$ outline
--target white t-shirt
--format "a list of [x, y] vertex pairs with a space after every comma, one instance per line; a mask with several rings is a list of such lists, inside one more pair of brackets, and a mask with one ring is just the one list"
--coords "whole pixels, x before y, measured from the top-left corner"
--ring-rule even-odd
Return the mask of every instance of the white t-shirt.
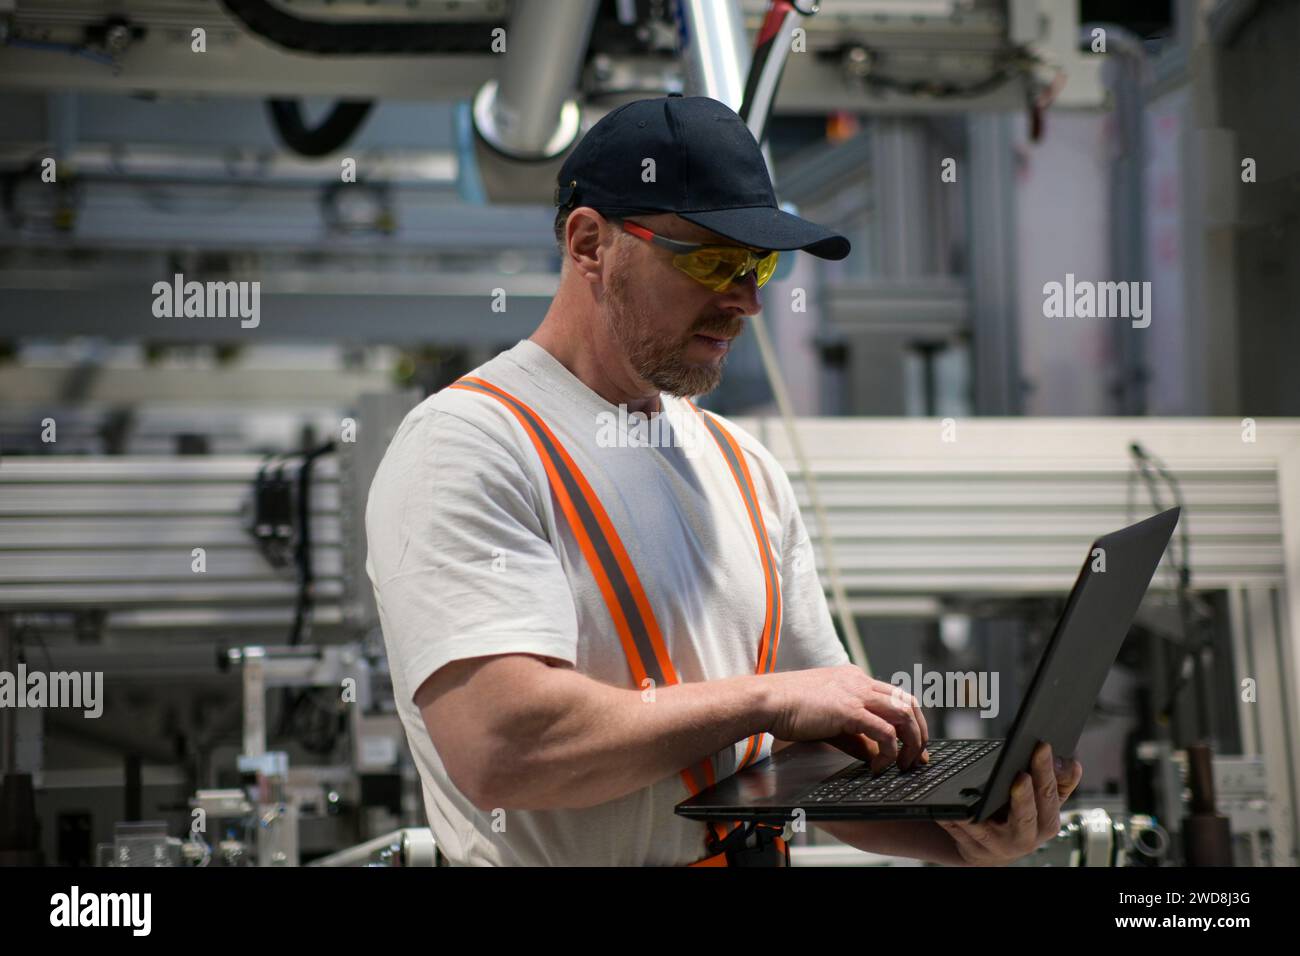
[[[678, 773], [623, 797], [591, 808], [496, 813], [480, 811], [455, 787], [430, 739], [412, 696], [426, 679], [451, 660], [526, 652], [569, 662], [581, 674], [618, 687], [635, 688], [632, 673], [600, 590], [552, 492], [540, 459], [521, 425], [500, 402], [482, 393], [444, 388], [407, 414], [376, 473], [367, 504], [368, 572], [376, 595], [398, 707], [423, 785], [427, 813], [436, 842], [452, 863], [521, 865], [685, 865], [703, 856], [704, 824], [674, 815], [673, 807], [690, 794]], [[756, 541], [735, 480], [711, 434], [684, 400], [662, 395], [663, 414], [648, 422], [604, 401], [537, 344], [525, 339], [471, 373], [518, 398], [540, 416], [571, 455], [608, 514], [642, 582], [680, 681], [692, 683], [755, 673], [764, 620], [765, 584]], [[721, 419], [746, 456], [779, 570], [783, 608], [776, 671], [839, 665], [849, 660], [834, 631], [799, 508], [784, 470], [753, 436]], [[744, 739], [715, 757], [717, 778], [732, 774], [745, 751]], [[765, 734], [759, 760], [770, 752], [772, 738]]]

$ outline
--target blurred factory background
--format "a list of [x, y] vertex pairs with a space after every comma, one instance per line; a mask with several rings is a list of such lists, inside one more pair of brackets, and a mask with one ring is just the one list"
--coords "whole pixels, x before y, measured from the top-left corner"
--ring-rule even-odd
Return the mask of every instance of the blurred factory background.
[[[426, 861], [420, 787], [395, 713], [368, 579], [361, 515], [369, 480], [400, 417], [419, 400], [532, 332], [555, 290], [559, 261], [552, 232], [554, 174], [576, 135], [618, 103], [677, 90], [735, 100], [768, 4], [759, 0], [0, 0], [0, 667], [104, 673], [104, 714], [4, 708], [0, 862], [284, 864], [328, 860]], [[877, 676], [925, 665], [1002, 673], [1002, 720], [945, 711], [930, 727], [949, 736], [1003, 734], [1089, 539], [1180, 500], [1189, 531], [1154, 586], [1085, 737], [1075, 829], [1043, 853], [1060, 863], [1179, 863], [1189, 745], [1212, 745], [1219, 812], [1230, 820], [1237, 863], [1296, 864], [1300, 779], [1300, 149], [1300, 4], [1284, 0], [829, 0], [791, 15], [803, 34], [786, 59], [766, 136], [779, 198], [852, 239], [854, 252], [841, 263], [792, 254], [763, 293], [765, 317], [831, 529], [813, 528], [823, 572], [831, 537], [844, 594]], [[708, 406], [755, 429], [810, 494], [754, 335], [743, 335]], [[1046, 316], [1045, 285], [1068, 279], [1151, 283], [1144, 320]], [[259, 283], [257, 316], [187, 317], [160, 310], [157, 284]], [[948, 418], [962, 437], [949, 445], [933, 439]]]

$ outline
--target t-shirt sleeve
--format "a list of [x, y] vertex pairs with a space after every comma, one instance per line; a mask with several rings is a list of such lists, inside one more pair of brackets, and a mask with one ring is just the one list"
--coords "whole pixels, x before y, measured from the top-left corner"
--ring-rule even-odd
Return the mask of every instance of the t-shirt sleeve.
[[815, 554], [788, 476], [773, 458], [771, 465], [772, 482], [783, 524], [783, 545], [780, 557], [782, 585], [783, 617], [776, 667], [779, 672], [840, 665], [852, 661], [835, 631], [825, 594], [817, 572]]
[[400, 431], [373, 482], [367, 509], [368, 567], [393, 668], [400, 668], [411, 695], [437, 670], [454, 660], [507, 653], [528, 653], [574, 664], [576, 659], [577, 619], [569, 584], [547, 533], [538, 493], [515, 452], [477, 426], [448, 413], [432, 411], [412, 429]]

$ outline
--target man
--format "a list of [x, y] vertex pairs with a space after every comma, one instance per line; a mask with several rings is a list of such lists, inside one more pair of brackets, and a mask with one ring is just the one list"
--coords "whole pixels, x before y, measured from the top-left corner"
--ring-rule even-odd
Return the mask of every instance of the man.
[[[771, 275], [776, 250], [802, 249], [831, 260], [848, 255], [847, 239], [778, 209], [760, 149], [735, 112], [711, 99], [672, 97], [628, 103], [592, 127], [559, 174], [557, 233], [563, 260], [558, 292], [534, 334], [415, 408], [405, 419], [375, 476], [367, 509], [368, 569], [377, 597], [400, 712], [422, 779], [428, 815], [440, 852], [452, 864], [684, 865], [726, 859], [737, 838], [674, 815], [673, 806], [711, 781], [759, 761], [788, 741], [829, 740], [880, 768], [927, 760], [928, 728], [915, 699], [853, 667], [836, 636], [789, 479], [768, 451], [740, 428], [686, 401], [717, 386], [730, 344], [760, 307], [756, 287]], [[1055, 769], [1045, 744], [1015, 790], [1006, 823], [837, 823], [824, 828], [857, 847], [945, 863], [1002, 863], [1024, 855], [1059, 830], [1059, 808], [1082, 774], [1077, 764]]]

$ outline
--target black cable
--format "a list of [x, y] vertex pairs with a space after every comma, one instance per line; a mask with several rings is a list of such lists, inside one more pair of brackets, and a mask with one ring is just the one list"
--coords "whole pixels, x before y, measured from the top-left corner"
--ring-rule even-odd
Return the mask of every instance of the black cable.
[[470, 22], [464, 23], [400, 20], [358, 20], [354, 19], [310, 20], [289, 13], [265, 0], [222, 0], [226, 10], [253, 32], [278, 45], [295, 51], [319, 54], [365, 55], [388, 54], [490, 54], [495, 29], [507, 27], [504, 22]]
[[269, 563], [275, 566], [276, 562], [268, 544], [274, 528], [263, 529], [264, 520], [267, 516], [265, 504], [268, 496], [266, 488], [266, 474], [268, 465], [277, 457], [274, 453], [268, 453], [261, 461], [255, 478], [252, 502], [252, 512], [248, 529], [257, 541], [260, 550]]
[[314, 128], [306, 126], [298, 100], [270, 99], [267, 104], [275, 129], [286, 146], [300, 155], [310, 157], [324, 156], [340, 148], [350, 140], [365, 120], [373, 105], [373, 101], [359, 101], [343, 100], [336, 102], [329, 115]]
[[1180, 485], [1177, 480], [1159, 460], [1150, 454], [1137, 442], [1131, 442], [1130, 448], [1157, 511], [1164, 511], [1153, 470], [1168, 487], [1175, 504], [1181, 511], [1179, 534], [1181, 556], [1171, 558], [1176, 574], [1176, 595], [1183, 638], [1176, 664], [1167, 674], [1166, 681], [1170, 688], [1166, 701], [1157, 714], [1162, 721], [1169, 721], [1180, 696], [1187, 683], [1187, 661], [1192, 658], [1194, 672], [1198, 677], [1196, 691], [1197, 739], [1207, 740], [1210, 730], [1204, 688], [1200, 678], [1203, 668], [1201, 656], [1210, 639], [1197, 639], [1196, 628], [1191, 611], [1190, 588], [1191, 580], [1189, 531], [1187, 525], [1188, 518]]
[[[297, 583], [293, 621], [288, 642], [292, 647], [300, 644], [305, 634], [309, 634], [313, 599], [314, 573], [311, 556], [310, 496], [312, 467], [318, 458], [333, 451], [335, 446], [332, 441], [302, 453], [297, 478], [293, 520], [295, 527], [293, 555]], [[313, 749], [309, 733], [301, 731], [299, 714], [310, 693], [286, 687], [281, 695], [280, 717], [275, 736], [301, 738], [305, 748], [314, 752], [327, 752]], [[276, 481], [283, 480], [283, 471], [290, 458], [286, 456], [280, 459], [276, 471]], [[269, 461], [269, 457], [259, 472], [259, 484]]]
[[294, 553], [294, 559], [298, 572], [298, 590], [296, 602], [294, 623], [290, 634], [289, 643], [292, 647], [300, 642], [313, 602], [314, 575], [311, 551], [310, 501], [311, 471], [316, 460], [335, 449], [334, 441], [330, 441], [304, 453], [297, 477], [296, 523], [297, 531]]
[[[794, 7], [786, 0], [771, 0], [759, 30], [759, 37], [763, 38], [754, 49], [738, 113], [744, 123], [752, 128], [749, 115], [756, 108], [766, 111], [759, 126], [760, 137], [767, 124], [772, 104], [770, 99], [758, 105], [754, 101], [760, 84], [765, 77], [775, 44], [781, 40], [780, 29], [789, 13], [794, 12]], [[781, 53], [782, 60], [772, 86], [772, 95], [774, 96], [784, 69], [784, 53]]]
[[[311, 556], [310, 496], [312, 467], [318, 458], [333, 451], [335, 446], [331, 441], [304, 453], [298, 470], [295, 506], [295, 531], [294, 562], [297, 572], [297, 587], [293, 622], [288, 640], [289, 646], [298, 646], [309, 631], [314, 602], [314, 573]], [[333, 741], [337, 734], [329, 734], [330, 728], [326, 727], [321, 736], [329, 735], [329, 742], [323, 742], [315, 729], [303, 729], [300, 725], [303, 705], [310, 702], [311, 690], [296, 691], [287, 687], [283, 695], [279, 735], [294, 737], [308, 750], [315, 753], [327, 753], [333, 749]]]
[[[1142, 453], [1146, 455], [1151, 464], [1169, 487], [1176, 507], [1184, 508], [1184, 501], [1179, 482], [1159, 458], [1146, 452], [1137, 446]], [[1190, 565], [1190, 538], [1187, 521], [1183, 520], [1179, 522], [1178, 534], [1182, 551], [1181, 571], [1184, 587], [1190, 587], [1191, 574]]]
[[[285, 484], [284, 471], [290, 457], [277, 453], [272, 453], [263, 459], [255, 484], [255, 497], [254, 533], [259, 539], [264, 556], [273, 567], [278, 569], [286, 567], [290, 562], [286, 550], [293, 533], [292, 525], [293, 515], [288, 511], [289, 502], [279, 498]], [[260, 524], [256, 523], [258, 517], [265, 519], [265, 534], [259, 534]], [[272, 462], [275, 466], [273, 477], [268, 473]], [[280, 505], [286, 509], [282, 514]]]

